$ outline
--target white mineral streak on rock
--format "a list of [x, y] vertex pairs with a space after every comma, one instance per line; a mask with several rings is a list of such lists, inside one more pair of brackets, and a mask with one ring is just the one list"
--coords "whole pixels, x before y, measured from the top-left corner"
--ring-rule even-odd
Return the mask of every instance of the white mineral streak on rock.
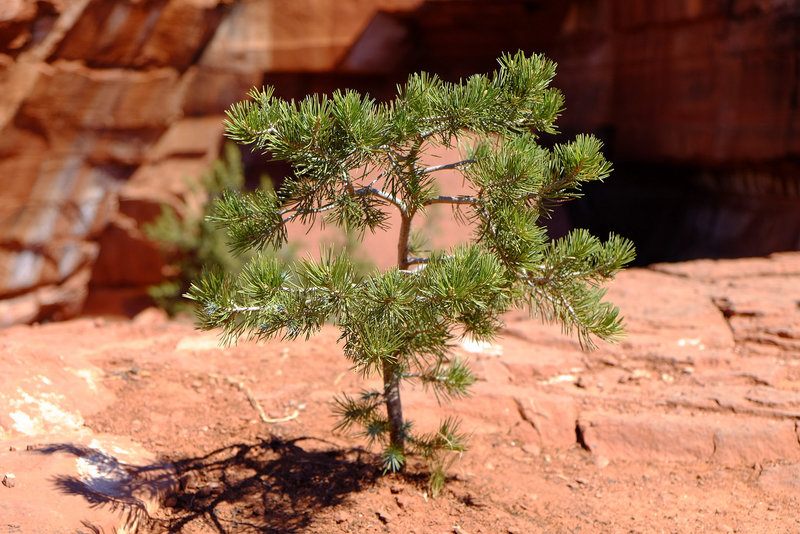
[[79, 217], [77, 217], [72, 229], [72, 234], [78, 237], [83, 237], [88, 234], [95, 220], [101, 204], [107, 195], [107, 190], [112, 189], [114, 183], [113, 178], [108, 177], [102, 169], [91, 169], [88, 182], [79, 192], [77, 196]]
[[96, 376], [100, 374], [99, 370], [85, 369], [76, 369], [68, 368], [67, 371], [71, 372], [77, 376], [85, 380], [88, 386], [91, 391], [97, 391], [97, 385], [95, 381]]
[[577, 381], [577, 377], [572, 374], [563, 374], [551, 378], [545, 381], [540, 382], [540, 384], [545, 384], [549, 385], [563, 383], [572, 383]]
[[105, 495], [128, 505], [143, 506], [150, 514], [159, 508], [161, 495], [175, 484], [174, 473], [168, 464], [149, 464], [149, 476], [139, 477], [135, 475], [137, 466], [141, 466], [143, 460], [151, 458], [146, 450], [132, 443], [127, 447], [121, 447], [114, 441], [92, 439], [88, 447], [89, 452], [76, 458], [75, 463], [78, 477], [87, 488]]
[[79, 479], [90, 489], [111, 496], [116, 496], [123, 484], [129, 483], [132, 479], [122, 463], [112, 456], [108, 455], [100, 449], [96, 453], [76, 458], [76, 467]]
[[478, 341], [468, 337], [464, 338], [460, 343], [461, 346], [466, 352], [490, 355], [501, 355], [503, 351], [502, 346], [483, 341]]
[[37, 432], [37, 427], [35, 422], [27, 413], [20, 411], [10, 412], [9, 417], [14, 421], [14, 429], [21, 433], [28, 435], [35, 435]]
[[8, 278], [5, 283], [5, 287], [9, 290], [16, 290], [35, 286], [40, 276], [44, 263], [44, 257], [31, 250], [24, 250], [18, 253], [12, 264]]
[[35, 435], [45, 433], [54, 429], [69, 430], [77, 430], [83, 426], [84, 420], [79, 412], [70, 412], [63, 409], [59, 404], [65, 397], [54, 393], [39, 393], [34, 396], [17, 387], [18, 398], [9, 400], [9, 405], [17, 409], [9, 413], [9, 417], [14, 421], [14, 428], [17, 432], [27, 435]]

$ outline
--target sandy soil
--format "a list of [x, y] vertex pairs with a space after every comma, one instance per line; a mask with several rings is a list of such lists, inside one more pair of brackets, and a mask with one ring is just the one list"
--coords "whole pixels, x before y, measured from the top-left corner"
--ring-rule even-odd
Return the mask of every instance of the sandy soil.
[[[42, 326], [15, 327], [0, 333], [6, 367], [4, 390], [32, 387], [27, 377], [48, 376], [85, 367], [92, 376], [93, 392], [78, 379], [74, 389], [62, 391], [63, 410], [82, 414], [78, 425], [44, 434], [25, 434], [0, 412], [0, 427], [24, 449], [26, 442], [47, 453], [46, 444], [67, 443], [73, 435], [124, 437], [150, 453], [151, 463], [125, 467], [134, 477], [161, 476], [169, 479], [155, 506], [143, 507], [137, 497], [105, 497], [80, 476], [68, 484], [42, 486], [53, 503], [64, 494], [81, 497], [86, 506], [70, 505], [63, 515], [64, 532], [98, 532], [109, 510], [117, 514], [118, 526], [136, 516], [141, 531], [198, 533], [275, 532], [509, 533], [562, 532], [800, 532], [800, 344], [798, 338], [800, 254], [734, 266], [724, 274], [717, 262], [638, 269], [622, 274], [609, 295], [626, 313], [630, 335], [624, 343], [587, 353], [557, 329], [511, 314], [503, 338], [493, 347], [465, 343], [454, 350], [470, 358], [479, 378], [473, 397], [442, 408], [425, 391], [403, 390], [406, 414], [422, 428], [433, 427], [441, 416], [458, 413], [471, 435], [470, 450], [454, 463], [444, 492], [434, 500], [428, 492], [425, 466], [413, 459], [405, 473], [381, 477], [375, 454], [360, 438], [334, 434], [330, 400], [338, 391], [357, 392], [365, 383], [350, 371], [331, 328], [306, 342], [243, 343], [234, 348], [220, 349], [213, 333], [198, 333], [189, 321], [168, 321], [153, 309], [130, 321], [86, 319]], [[44, 532], [33, 515], [7, 512], [0, 522], [10, 532]], [[34, 478], [33, 462], [17, 467], [18, 487], [0, 489], [5, 496], [24, 490], [26, 477]], [[769, 293], [745, 291], [755, 279]]]

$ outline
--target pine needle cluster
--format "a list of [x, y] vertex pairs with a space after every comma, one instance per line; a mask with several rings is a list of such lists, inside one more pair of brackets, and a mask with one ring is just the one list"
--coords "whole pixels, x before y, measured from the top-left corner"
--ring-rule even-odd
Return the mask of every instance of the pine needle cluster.
[[[399, 385], [413, 381], [430, 390], [440, 402], [467, 396], [475, 379], [467, 362], [451, 357], [448, 348], [458, 339], [492, 340], [502, 326], [501, 314], [519, 306], [576, 334], [583, 344], [591, 347], [596, 339], [615, 341], [624, 333], [617, 308], [604, 300], [603, 284], [635, 257], [632, 243], [613, 234], [604, 242], [580, 229], [554, 241], [548, 238], [542, 222], [558, 204], [579, 196], [582, 183], [606, 179], [612, 168], [601, 153], [602, 143], [588, 134], [549, 149], [538, 144], [539, 135], [556, 132], [554, 124], [563, 106], [562, 94], [550, 85], [557, 66], [542, 55], [502, 55], [497, 71], [451, 84], [427, 73], [412, 74], [391, 102], [379, 103], [354, 91], [336, 91], [330, 96], [312, 95], [299, 102], [274, 98], [272, 88], [251, 91], [248, 99], [230, 108], [225, 127], [230, 138], [292, 165], [293, 172], [278, 190], [223, 194], [209, 219], [227, 230], [232, 251], [242, 252], [286, 245], [288, 222], [334, 224], [359, 235], [386, 230], [392, 211], [399, 222], [396, 267], [366, 275], [357, 271], [348, 255], [330, 253], [289, 266], [260, 253], [235, 276], [221, 271], [209, 272], [193, 284], [187, 296], [195, 301], [201, 329], [222, 328], [227, 342], [244, 337], [266, 339], [278, 336], [288, 339], [311, 336], [328, 322], [339, 328], [344, 354], [362, 376], [381, 376], [384, 388], [336, 398], [337, 430], [358, 432], [381, 447], [385, 471], [401, 470], [410, 451], [430, 460], [432, 490], [439, 491], [452, 454], [465, 450], [466, 442], [457, 420], [449, 417], [432, 433], [419, 433], [403, 415]], [[428, 253], [418, 250], [418, 236], [411, 230], [415, 217], [434, 204], [448, 204], [473, 233], [469, 245]], [[440, 195], [437, 178], [443, 170], [459, 171], [470, 193], [455, 196]], [[468, 143], [459, 160], [433, 166], [424, 164], [425, 153], [438, 146], [450, 147]]]

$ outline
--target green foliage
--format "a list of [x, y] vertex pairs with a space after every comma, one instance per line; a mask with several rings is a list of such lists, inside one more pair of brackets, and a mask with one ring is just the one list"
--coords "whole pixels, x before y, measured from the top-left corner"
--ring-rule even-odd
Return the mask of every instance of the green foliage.
[[[189, 194], [187, 198], [181, 199], [178, 210], [168, 205], [162, 205], [162, 213], [151, 223], [144, 226], [143, 230], [146, 236], [158, 244], [167, 262], [170, 276], [160, 284], [150, 287], [148, 292], [158, 305], [172, 315], [191, 311], [191, 304], [182, 297], [189, 288], [192, 281], [200, 277], [204, 268], [212, 268], [228, 272], [237, 272], [249, 256], [236, 256], [230, 252], [225, 232], [208, 219], [212, 211], [213, 202], [223, 194], [240, 193], [244, 190], [244, 174], [239, 150], [235, 143], [229, 142], [224, 147], [224, 156], [214, 161], [211, 169], [200, 178], [199, 182], [189, 182]], [[269, 183], [264, 179], [264, 186]]]
[[[560, 92], [549, 87], [556, 65], [539, 54], [528, 57], [521, 53], [501, 56], [499, 69], [490, 75], [476, 75], [454, 84], [425, 73], [411, 75], [394, 100], [382, 104], [352, 91], [336, 91], [331, 97], [312, 95], [298, 103], [274, 98], [272, 88], [251, 91], [249, 100], [234, 105], [228, 113], [227, 134], [231, 138], [291, 164], [294, 171], [277, 193], [270, 191], [224, 195], [210, 219], [227, 230], [232, 249], [239, 252], [286, 244], [286, 224], [294, 220], [333, 224], [351, 230], [357, 236], [386, 229], [392, 211], [398, 220], [397, 267], [368, 273], [356, 269], [348, 254], [329, 251], [318, 260], [307, 259], [289, 266], [259, 253], [238, 275], [210, 271], [193, 284], [187, 296], [196, 301], [200, 328], [222, 328], [228, 342], [243, 336], [260, 339], [309, 337], [328, 322], [340, 329], [344, 353], [359, 374], [380, 377], [384, 388], [336, 398], [334, 411], [341, 419], [335, 430], [359, 433], [381, 447], [384, 471], [399, 471], [413, 452], [430, 461], [432, 493], [441, 490], [447, 467], [467, 446], [456, 419], [446, 419], [434, 433], [419, 433], [402, 414], [400, 384], [413, 381], [432, 391], [440, 403], [468, 396], [474, 377], [467, 362], [449, 357], [449, 348], [459, 339], [491, 340], [502, 327], [502, 313], [519, 306], [576, 334], [587, 347], [596, 339], [615, 341], [624, 333], [617, 308], [603, 300], [603, 284], [635, 257], [631, 242], [613, 235], [603, 242], [580, 229], [552, 242], [540, 222], [560, 203], [579, 196], [582, 183], [606, 179], [611, 169], [596, 138], [584, 135], [549, 149], [538, 145], [538, 135], [556, 132], [554, 124], [564, 102]], [[415, 217], [434, 204], [452, 204], [459, 219], [473, 229], [472, 243], [445, 251], [430, 251], [419, 228], [411, 229]], [[471, 142], [459, 161], [427, 167], [423, 159], [430, 149], [458, 143]], [[456, 169], [463, 177], [468, 192], [454, 197], [439, 194], [437, 172]]]

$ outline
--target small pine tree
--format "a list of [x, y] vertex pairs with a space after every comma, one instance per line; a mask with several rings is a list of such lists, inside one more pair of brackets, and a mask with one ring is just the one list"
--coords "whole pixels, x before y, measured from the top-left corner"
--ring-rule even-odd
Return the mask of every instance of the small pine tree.
[[[298, 103], [273, 97], [272, 87], [249, 92], [250, 100], [233, 105], [226, 122], [227, 136], [291, 164], [294, 171], [278, 191], [223, 194], [211, 220], [227, 229], [232, 249], [238, 252], [285, 244], [289, 221], [332, 223], [362, 233], [386, 230], [390, 209], [398, 215], [397, 266], [368, 276], [357, 275], [347, 255], [328, 253], [318, 260], [306, 259], [288, 270], [277, 261], [258, 254], [236, 277], [218, 271], [206, 273], [186, 295], [197, 302], [200, 328], [223, 327], [226, 341], [245, 336], [266, 339], [280, 334], [287, 339], [310, 336], [328, 321], [340, 329], [344, 353], [363, 376], [380, 375], [384, 388], [334, 400], [341, 430], [360, 429], [370, 442], [381, 444], [384, 471], [400, 471], [409, 452], [421, 453], [431, 464], [431, 484], [435, 494], [441, 487], [450, 452], [466, 449], [457, 419], [447, 418], [434, 433], [420, 434], [403, 415], [400, 392], [403, 381], [417, 382], [433, 391], [439, 401], [466, 396], [475, 379], [466, 361], [448, 357], [448, 346], [459, 336], [490, 341], [502, 326], [501, 314], [517, 306], [576, 333], [582, 344], [592, 346], [594, 337], [612, 342], [623, 334], [618, 309], [602, 300], [605, 290], [600, 286], [635, 257], [631, 242], [611, 234], [605, 244], [582, 229], [551, 241], [540, 223], [558, 203], [578, 196], [581, 183], [607, 178], [611, 167], [601, 154], [601, 142], [587, 134], [548, 150], [537, 143], [539, 133], [555, 133], [554, 123], [563, 106], [562, 93], [549, 86], [557, 65], [539, 54], [527, 57], [521, 52], [499, 58], [499, 68], [491, 75], [477, 75], [453, 84], [426, 73], [412, 74], [393, 101], [380, 104], [351, 90], [334, 92], [331, 97], [312, 95]], [[417, 252], [411, 226], [415, 217], [434, 204], [453, 204], [455, 214], [473, 229], [471, 244], [428, 254]], [[428, 167], [421, 158], [434, 146], [452, 147], [456, 141], [470, 142], [460, 160]], [[437, 173], [447, 169], [459, 170], [470, 193], [456, 196], [438, 194]]]

